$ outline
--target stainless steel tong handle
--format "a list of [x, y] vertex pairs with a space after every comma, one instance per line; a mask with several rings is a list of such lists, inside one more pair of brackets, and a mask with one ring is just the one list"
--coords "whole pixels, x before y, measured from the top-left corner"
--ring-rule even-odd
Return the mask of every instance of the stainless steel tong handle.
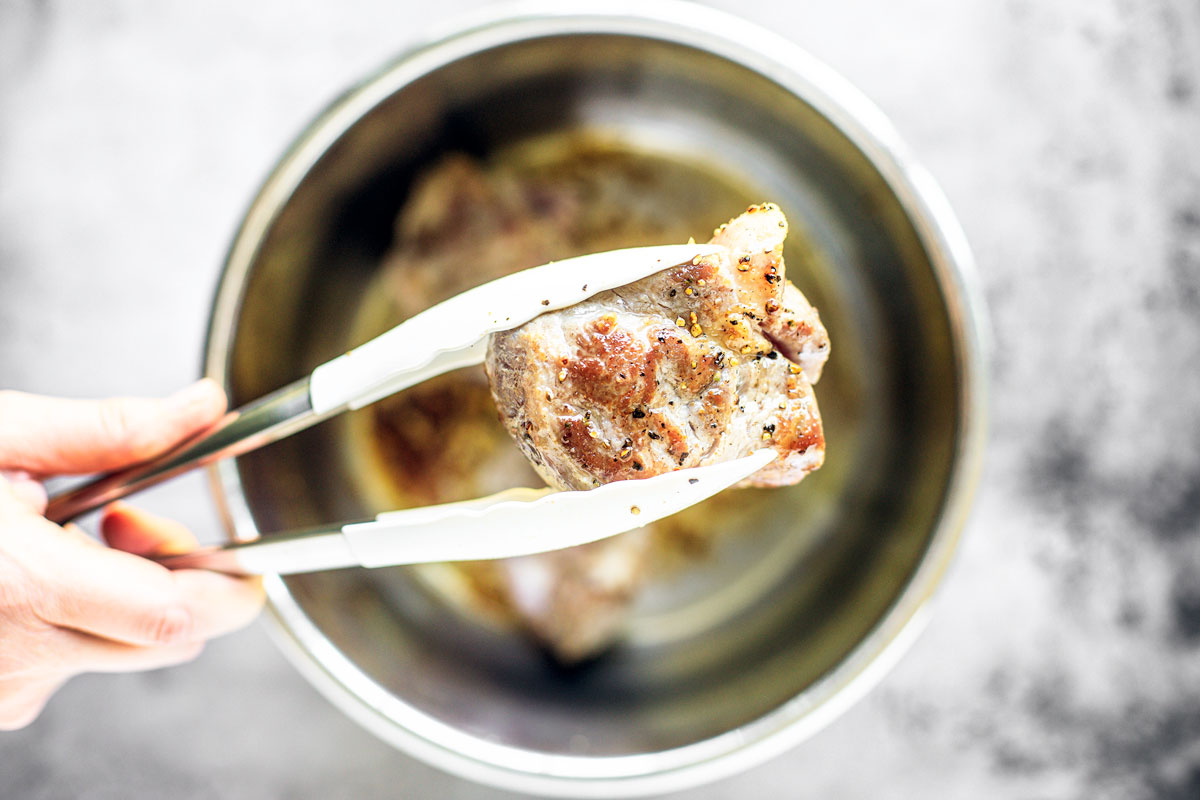
[[151, 460], [117, 471], [106, 474], [51, 498], [45, 516], [52, 521], [62, 524], [97, 508], [196, 468], [224, 458], [240, 455], [296, 433], [338, 413], [339, 409], [331, 409], [319, 414], [312, 409], [309, 390], [310, 377], [305, 377], [228, 413], [212, 428]]

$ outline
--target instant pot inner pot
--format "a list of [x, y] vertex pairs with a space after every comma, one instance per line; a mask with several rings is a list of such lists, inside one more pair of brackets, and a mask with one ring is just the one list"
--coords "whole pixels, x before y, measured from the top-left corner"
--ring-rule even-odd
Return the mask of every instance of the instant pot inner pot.
[[[289, 578], [285, 583], [293, 600], [319, 630], [364, 676], [417, 713], [479, 738], [539, 752], [584, 755], [627, 755], [685, 746], [748, 724], [794, 699], [846, 659], [894, 602], [918, 565], [940, 512], [956, 436], [957, 386], [947, 310], [916, 232], [879, 175], [824, 117], [764, 76], [694, 48], [633, 36], [577, 35], [524, 41], [465, 57], [408, 80], [344, 131], [285, 201], [255, 257], [235, 324], [226, 377], [235, 403], [245, 402], [283, 385], [353, 345], [353, 319], [392, 239], [394, 221], [417, 176], [449, 152], [487, 160], [537, 138], [585, 131], [627, 143], [632, 153], [711, 167], [713, 191], [729, 192], [729, 178], [779, 204], [808, 241], [811, 258], [788, 251], [789, 276], [820, 308], [833, 342], [832, 360], [817, 390], [827, 424], [828, 465], [797, 487], [747, 495], [762, 504], [757, 533], [736, 538], [726, 559], [719, 547], [699, 569], [717, 577], [710, 597], [688, 596], [689, 607], [663, 610], [672, 586], [652, 588], [660, 607], [636, 612], [632, 639], [594, 662], [568, 670], [556, 665], [522, 636], [478, 623], [431, 590], [408, 569], [342, 571]], [[238, 460], [240, 479], [257, 527], [263, 533], [373, 515], [377, 510], [345, 464], [346, 421], [335, 420]], [[655, 631], [655, 619], [679, 621], [680, 631]], [[709, 227], [744, 210], [735, 206]]]

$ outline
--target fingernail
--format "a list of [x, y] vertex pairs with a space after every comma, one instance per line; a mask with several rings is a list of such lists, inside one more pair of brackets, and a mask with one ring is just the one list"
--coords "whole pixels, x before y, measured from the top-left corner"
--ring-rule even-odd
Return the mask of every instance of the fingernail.
[[215, 382], [209, 379], [203, 379], [167, 397], [165, 403], [169, 410], [179, 413], [183, 413], [209, 409], [223, 401], [221, 390]]

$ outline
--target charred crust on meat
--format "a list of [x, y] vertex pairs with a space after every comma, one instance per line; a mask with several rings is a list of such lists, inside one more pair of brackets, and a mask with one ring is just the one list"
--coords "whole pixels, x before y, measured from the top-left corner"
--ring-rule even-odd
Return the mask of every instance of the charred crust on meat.
[[[714, 243], [727, 248], [727, 253], [697, 258], [614, 291], [600, 293], [568, 311], [546, 313], [518, 329], [495, 335], [488, 359], [496, 362], [495, 350], [503, 350], [505, 368], [519, 372], [504, 388], [525, 394], [500, 402], [502, 417], [527, 451], [539, 451], [543, 462], [538, 470], [548, 482], [568, 489], [732, 459], [766, 445], [782, 456], [746, 481], [755, 485], [785, 485], [820, 466], [824, 445], [820, 419], [810, 383], [818, 376], [829, 347], [815, 310], [785, 278], [780, 211], [770, 204], [759, 204], [752, 216], [717, 227]], [[533, 431], [521, 424], [527, 414], [535, 421]], [[560, 370], [566, 370], [566, 380], [556, 381]]]

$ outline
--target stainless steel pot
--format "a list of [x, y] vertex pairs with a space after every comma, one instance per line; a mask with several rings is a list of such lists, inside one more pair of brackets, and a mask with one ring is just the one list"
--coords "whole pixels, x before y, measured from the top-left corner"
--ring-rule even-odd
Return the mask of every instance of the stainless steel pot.
[[[488, 156], [531, 136], [594, 129], [636, 147], [717, 166], [782, 205], [819, 253], [796, 280], [819, 304], [834, 341], [834, 358], [818, 390], [828, 427], [829, 464], [797, 488], [761, 495], [760, 533], [712, 559], [690, 590], [667, 591], [635, 614], [628, 643], [583, 670], [563, 670], [540, 656], [524, 639], [474, 621], [409, 573], [348, 571], [267, 581], [269, 604], [279, 641], [300, 670], [340, 708], [396, 747], [464, 777], [520, 791], [580, 797], [628, 796], [689, 787], [746, 768], [808, 737], [859, 698], [890, 666], [921, 626], [929, 600], [950, 561], [976, 482], [986, 419], [980, 304], [963, 235], [937, 187], [909, 158], [882, 114], [841, 79], [785, 40], [724, 14], [688, 4], [646, 0], [630, 11], [599, 3], [590, 13], [520, 6], [406, 54], [337, 101], [302, 134], [268, 179], [235, 238], [216, 299], [207, 344], [207, 374], [223, 381], [237, 404], [276, 388], [351, 345], [351, 318], [390, 241], [393, 219], [415, 175], [447, 150]], [[372, 500], [346, 464], [346, 426], [334, 422], [216, 469], [217, 498], [236, 538], [369, 514]]]

